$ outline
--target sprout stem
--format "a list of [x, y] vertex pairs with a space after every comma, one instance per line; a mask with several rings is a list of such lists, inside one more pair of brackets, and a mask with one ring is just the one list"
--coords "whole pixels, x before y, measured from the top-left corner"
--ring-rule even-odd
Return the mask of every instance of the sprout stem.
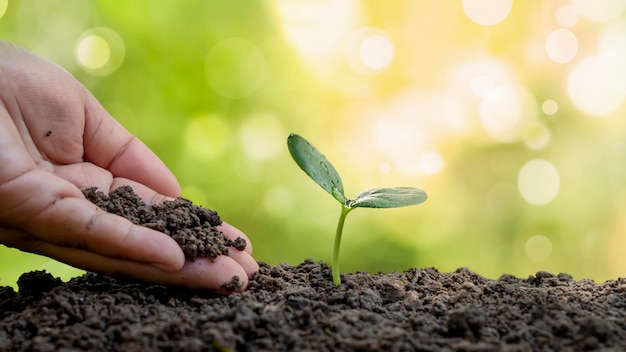
[[341, 211], [338, 223], [335, 237], [333, 254], [332, 263], [332, 267], [333, 283], [337, 286], [341, 284], [340, 272], [339, 270], [338, 259], [342, 233], [346, 216], [352, 208], [346, 206], [342, 204]]

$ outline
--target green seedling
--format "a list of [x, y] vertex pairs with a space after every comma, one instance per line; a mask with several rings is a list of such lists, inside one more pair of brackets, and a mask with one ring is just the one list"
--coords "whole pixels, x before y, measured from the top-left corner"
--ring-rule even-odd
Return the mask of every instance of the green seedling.
[[299, 135], [293, 133], [288, 136], [287, 143], [291, 156], [301, 169], [312, 179], [341, 204], [341, 211], [335, 235], [332, 263], [333, 283], [338, 286], [341, 282], [338, 259], [340, 245], [345, 219], [348, 213], [357, 208], [394, 208], [420, 204], [428, 198], [424, 190], [408, 187], [380, 188], [371, 189], [361, 192], [355, 199], [348, 199], [345, 195], [342, 181], [338, 173], [331, 163], [310, 143]]

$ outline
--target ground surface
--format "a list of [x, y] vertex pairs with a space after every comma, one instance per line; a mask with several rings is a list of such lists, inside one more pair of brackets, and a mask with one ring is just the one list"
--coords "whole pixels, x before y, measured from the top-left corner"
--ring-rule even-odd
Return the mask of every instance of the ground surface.
[[275, 266], [263, 265], [245, 293], [222, 296], [177, 288], [126, 282], [89, 273], [66, 283], [40, 271], [21, 276], [18, 294], [9, 287], [0, 288], [0, 351], [26, 350], [55, 351], [65, 348], [95, 351], [128, 350], [171, 350], [190, 351], [213, 350], [266, 351], [534, 351], [542, 350], [571, 351], [593, 350], [626, 351], [626, 280], [622, 279], [599, 285], [589, 281], [573, 281], [566, 275], [539, 274], [524, 280], [506, 276], [498, 280], [488, 280], [466, 269], [460, 269], [453, 273], [440, 273], [434, 269], [413, 269], [403, 273], [370, 275], [358, 273], [343, 276], [344, 282], [340, 287], [333, 287], [330, 268], [322, 264], [308, 261], [296, 266], [281, 265]]
[[[440, 273], [435, 269], [412, 269], [405, 272], [373, 275], [361, 273], [343, 275], [343, 283], [337, 287], [332, 284], [331, 269], [322, 263], [306, 261], [298, 266], [261, 264], [260, 272], [251, 279], [248, 290], [240, 294], [221, 296], [208, 292], [125, 281], [89, 273], [65, 283], [44, 272], [27, 273], [20, 278], [18, 293], [10, 287], [0, 287], [0, 351], [58, 351], [65, 350], [110, 351], [114, 350], [233, 351], [564, 351], [600, 350], [605, 351], [626, 351], [626, 278], [599, 284], [590, 281], [575, 281], [567, 274], [554, 275], [542, 272], [523, 280], [506, 275], [497, 280], [486, 279], [464, 268], [452, 273]], [[206, 242], [219, 242], [224, 240], [207, 220], [197, 227]], [[151, 223], [169, 231], [188, 220], [178, 220], [168, 212], [171, 221], [160, 222], [152, 217]], [[146, 208], [138, 212], [127, 209], [120, 215], [141, 219]], [[134, 208], [135, 202], [118, 202]], [[227, 251], [234, 244], [224, 242]], [[89, 198], [97, 202], [103, 195]], [[202, 242], [200, 247], [215, 247]]]

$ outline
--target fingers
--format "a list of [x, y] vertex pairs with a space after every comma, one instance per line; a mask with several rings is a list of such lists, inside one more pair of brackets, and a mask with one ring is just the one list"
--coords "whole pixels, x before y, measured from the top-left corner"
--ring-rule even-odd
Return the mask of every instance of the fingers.
[[95, 187], [108, 194], [113, 184], [113, 175], [108, 171], [93, 164], [85, 162], [72, 164], [59, 166], [54, 169], [53, 173], [61, 178], [70, 182], [80, 190], [90, 187]]
[[258, 271], [259, 267], [258, 263], [248, 252], [236, 250], [235, 248], [230, 248], [228, 257], [232, 258], [235, 261], [242, 267], [249, 276]]
[[35, 219], [48, 226], [43, 229], [35, 228], [33, 232], [40, 238], [51, 243], [85, 249], [109, 257], [118, 257], [140, 262], [150, 263], [172, 271], [180, 269], [184, 261], [184, 256], [178, 244], [170, 237], [160, 232], [144, 227], [133, 224], [128, 220], [116, 215], [108, 213], [85, 199], [71, 198], [59, 198]]
[[[82, 193], [68, 181], [41, 170], [34, 170], [13, 181], [11, 187], [7, 187], [2, 194], [8, 198], [16, 198], [17, 194], [11, 194], [11, 190], [28, 189], [33, 194], [24, 194], [18, 191], [20, 196], [25, 196], [18, 209], [4, 215], [14, 218], [14, 227], [23, 229], [37, 237], [40, 242], [59, 247], [73, 248], [91, 252], [95, 255], [142, 263], [166, 270], [178, 272], [184, 264], [184, 256], [178, 244], [169, 236], [148, 228], [132, 224], [129, 220], [106, 212], [82, 197]], [[234, 248], [230, 249], [231, 258], [248, 274], [258, 270], [258, 265], [250, 255], [252, 247], [247, 236], [230, 224], [224, 223], [219, 227], [230, 239], [242, 238], [246, 240], [246, 248], [243, 252]], [[129, 184], [139, 190], [142, 197], [154, 200], [157, 196], [154, 191], [132, 181], [119, 179], [120, 184]], [[0, 238], [0, 242], [25, 250], [46, 255], [53, 255], [38, 248], [25, 248], [23, 244], [17, 243], [9, 238]], [[87, 164], [86, 168], [69, 168], [62, 172], [72, 171], [76, 174], [88, 174], [97, 172]], [[223, 278], [223, 273], [210, 272], [218, 276], [213, 280], [201, 285], [214, 285]], [[201, 270], [197, 268], [189, 272], [183, 271], [181, 275], [188, 277]], [[81, 262], [79, 267], [92, 270], [89, 263]], [[69, 262], [75, 259], [56, 256], [58, 260]], [[148, 277], [142, 280], [155, 281], [157, 277]], [[235, 269], [226, 267], [226, 275]], [[100, 268], [100, 272], [110, 269]], [[211, 265], [212, 271], [217, 265]], [[168, 282], [173, 282], [171, 277]]]
[[[28, 248], [36, 249], [36, 252], [88, 271], [97, 272], [112, 276], [124, 277], [150, 283], [181, 286], [196, 289], [204, 289], [222, 293], [241, 292], [247, 288], [250, 276], [258, 270], [258, 264], [250, 255], [244, 252], [239, 252], [234, 257], [226, 256], [218, 256], [213, 263], [207, 258], [199, 258], [194, 261], [186, 261], [183, 267], [175, 272], [164, 271], [150, 264], [103, 256], [98, 254], [80, 249], [64, 247], [39, 241], [29, 241]], [[0, 237], [4, 234], [0, 230]], [[233, 286], [227, 288], [228, 284]]]
[[184, 263], [184, 255], [178, 245], [170, 236], [148, 228], [132, 224], [129, 220], [106, 212], [84, 198], [80, 190], [69, 182], [47, 172], [39, 170], [32, 170], [20, 177], [0, 187], [0, 195], [3, 199], [13, 201], [5, 207], [0, 207], [0, 224], [29, 233], [42, 241], [65, 247], [73, 247], [88, 250], [104, 256], [116, 257], [158, 265], [169, 270], [179, 270]]
[[[152, 276], [153, 269], [149, 268], [150, 270], [146, 273], [142, 273], [142, 277], [153, 282], [175, 285], [179, 285], [191, 288], [202, 289], [207, 289], [224, 292], [233, 291], [241, 292], [248, 286], [249, 277], [258, 270], [258, 266], [255, 261], [253, 266], [244, 267], [241, 262], [230, 256], [219, 256], [212, 262], [206, 258], [198, 258], [194, 261], [187, 261], [181, 271], [176, 273], [165, 273]], [[223, 286], [235, 283], [234, 287], [228, 288]], [[248, 255], [249, 259], [245, 265], [254, 260]]]

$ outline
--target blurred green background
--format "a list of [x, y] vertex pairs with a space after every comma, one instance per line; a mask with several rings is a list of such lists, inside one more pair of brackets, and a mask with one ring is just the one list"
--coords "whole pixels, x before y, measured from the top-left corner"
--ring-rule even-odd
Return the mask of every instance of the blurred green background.
[[[301, 134], [324, 152], [342, 175], [348, 197], [373, 186], [410, 186], [425, 189], [430, 199], [421, 206], [393, 210], [357, 210], [346, 221], [340, 259], [342, 271], [400, 271], [412, 267], [434, 266], [445, 272], [464, 266], [493, 279], [506, 272], [523, 277], [541, 270], [570, 273], [577, 279], [611, 280], [626, 274], [626, 106], [626, 0], [598, 0], [331, 1], [297, 0], [257, 1], [164, 1], [0, 0], [0, 37], [58, 63], [84, 84], [115, 118], [153, 149], [178, 177], [185, 197], [219, 212], [223, 219], [246, 231], [253, 243], [256, 258], [271, 264], [297, 264], [307, 258], [329, 262], [339, 206], [292, 162], [285, 144], [289, 131]], [[3, 285], [13, 285], [22, 272], [43, 268], [66, 279], [81, 272], [54, 261], [0, 246], [0, 277]]]

